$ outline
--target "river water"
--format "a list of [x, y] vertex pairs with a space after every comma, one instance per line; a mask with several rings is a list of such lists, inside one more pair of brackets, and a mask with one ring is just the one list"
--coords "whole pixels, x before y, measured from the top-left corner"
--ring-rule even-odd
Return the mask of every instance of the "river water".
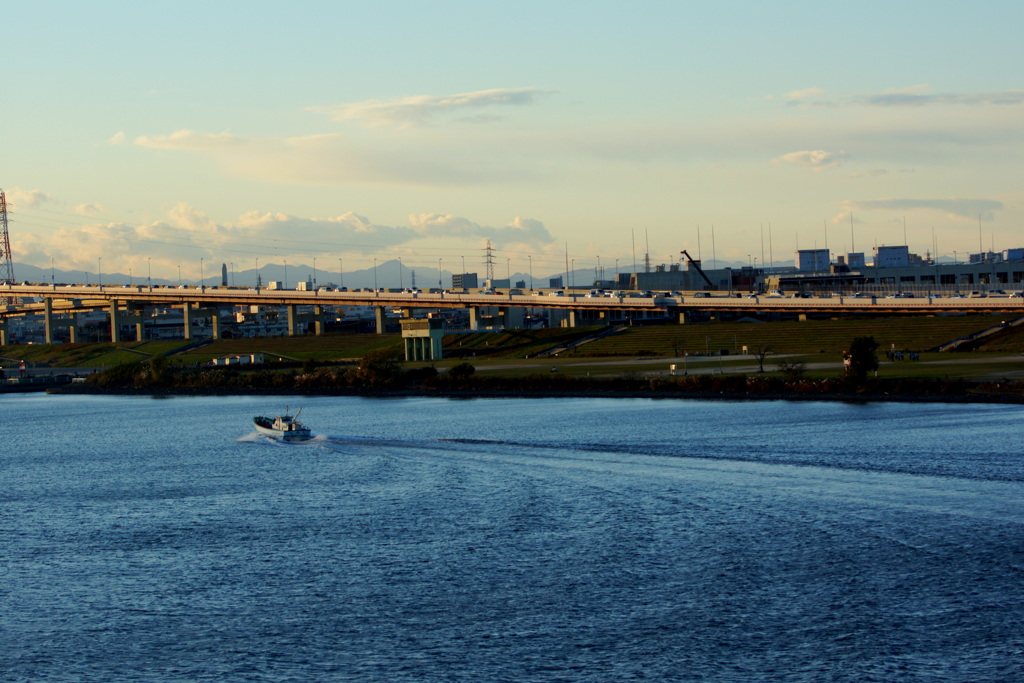
[[[147, 398], [22, 395], [0, 396], [0, 681], [1003, 681], [1024, 679], [1024, 468], [1020, 451], [1024, 406], [994, 405], [794, 403], [609, 399], [484, 400], [237, 397]], [[318, 437], [304, 444], [279, 444], [251, 432], [251, 415], [280, 413], [287, 401]]]

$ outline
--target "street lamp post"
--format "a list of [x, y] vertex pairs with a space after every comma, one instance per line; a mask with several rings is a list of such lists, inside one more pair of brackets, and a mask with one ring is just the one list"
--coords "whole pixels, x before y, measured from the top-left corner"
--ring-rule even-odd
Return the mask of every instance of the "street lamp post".
[[151, 265], [151, 257], [147, 257], [148, 275], [148, 280], [149, 290], [152, 291]]
[[179, 263], [177, 266], [179, 278], [179, 287], [181, 287], [183, 283], [182, 284], [181, 267]]
[[339, 289], [343, 287], [343, 259], [339, 256]]
[[530, 287], [531, 293], [534, 289], [533, 275], [532, 266], [532, 255], [528, 255], [529, 263]]
[[55, 258], [51, 257], [51, 285], [55, 287], [55, 278], [54, 259]]
[[283, 259], [284, 267], [284, 289], [287, 290], [288, 288], [287, 264], [287, 259]]
[[373, 266], [374, 282], [374, 289], [375, 295], [379, 293], [378, 289], [377, 272], [377, 259], [376, 256], [373, 260], [374, 264]]
[[404, 289], [404, 284], [403, 269], [402, 258], [398, 256], [399, 267], [398, 267], [400, 279], [400, 289]]
[[129, 268], [129, 285], [132, 286], [133, 284], [133, 273], [132, 268]]
[[204, 276], [204, 270], [203, 268], [204, 258], [201, 257], [200, 262], [200, 289], [205, 291]]
[[100, 256], [98, 259], [98, 286], [102, 288], [102, 264], [101, 266], [102, 259]]
[[440, 257], [438, 260], [438, 288], [443, 290], [442, 275], [441, 268], [442, 260]]
[[574, 284], [574, 265], [575, 259], [571, 259], [571, 266], [569, 275], [570, 277], [570, 288], [574, 290], [575, 289]]
[[260, 274], [259, 267], [259, 261], [258, 256], [255, 260], [255, 264], [257, 276], [256, 284], [257, 292], [261, 284]]
[[316, 290], [316, 257], [314, 257], [313, 260], [313, 266], [312, 285], [314, 290]]

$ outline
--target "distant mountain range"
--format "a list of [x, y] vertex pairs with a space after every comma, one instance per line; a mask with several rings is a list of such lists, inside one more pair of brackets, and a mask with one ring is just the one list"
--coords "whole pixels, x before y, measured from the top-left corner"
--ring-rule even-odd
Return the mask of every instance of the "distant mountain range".
[[[346, 270], [343, 275], [336, 270], [316, 269], [315, 276], [317, 286], [329, 284], [351, 288], [384, 287], [409, 287], [414, 285], [422, 289], [438, 286], [439, 279], [443, 288], [451, 287], [452, 271], [421, 267], [413, 268], [395, 259], [378, 263], [375, 273], [373, 268], [350, 271]], [[84, 284], [148, 284], [148, 273], [99, 273], [95, 271], [52, 269], [14, 262], [14, 278], [17, 282]], [[259, 273], [254, 269], [227, 272], [228, 286], [255, 286], [258, 276], [263, 284], [276, 280], [293, 288], [297, 282], [314, 280], [313, 268], [306, 265], [288, 266], [270, 263], [260, 267]], [[534, 275], [532, 279], [534, 288], [546, 288], [550, 278], [562, 277], [578, 286], [589, 286], [594, 280], [594, 268], [579, 268], [568, 275], [564, 272], [551, 275]], [[152, 277], [152, 285], [199, 285], [199, 279], [186, 277], [169, 279], [160, 277]], [[204, 274], [203, 283], [209, 286], [222, 284], [221, 266], [214, 265]], [[531, 287], [531, 277], [529, 273], [515, 272], [510, 275], [513, 283], [523, 281], [526, 287]], [[747, 265], [737, 262], [718, 262], [718, 268], [741, 268]], [[791, 267], [793, 262], [775, 262], [775, 268]], [[606, 278], [613, 279], [615, 274], [606, 270]], [[477, 271], [482, 286], [484, 277], [483, 272]], [[505, 279], [499, 273], [495, 279]]]

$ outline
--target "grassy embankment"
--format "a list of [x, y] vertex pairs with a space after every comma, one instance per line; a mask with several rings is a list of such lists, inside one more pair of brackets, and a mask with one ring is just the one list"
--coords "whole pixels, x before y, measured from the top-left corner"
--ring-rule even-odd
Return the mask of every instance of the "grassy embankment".
[[[763, 363], [767, 373], [775, 373], [780, 359], [805, 362], [809, 377], [835, 376], [841, 369], [842, 354], [854, 337], [873, 336], [879, 343], [880, 377], [971, 377], [1018, 376], [1024, 372], [1024, 360], [1007, 360], [1008, 356], [1024, 353], [1024, 328], [1006, 328], [977, 344], [963, 343], [957, 352], [927, 352], [931, 349], [1000, 325], [1004, 317], [982, 315], [793, 321], [765, 323], [732, 322], [629, 327], [551, 358], [522, 360], [545, 348], [550, 336], [563, 342], [566, 330], [530, 330], [462, 335], [461, 348], [446, 340], [446, 350], [458, 351], [481, 371], [510, 376], [530, 374], [547, 364], [565, 374], [604, 376], [653, 371], [667, 373], [669, 362], [675, 362], [686, 353], [688, 370], [711, 369], [716, 372], [757, 372], [757, 359], [742, 353], [744, 345], [752, 354], [763, 348], [772, 350]], [[885, 363], [884, 351], [890, 349], [920, 352], [922, 362]], [[602, 328], [589, 328], [578, 331], [580, 337], [595, 333]]]
[[[881, 366], [879, 377], [948, 377], [981, 378], [1021, 376], [1024, 361], [1011, 358], [1024, 352], [1024, 328], [1006, 328], [977, 344], [965, 344], [960, 352], [934, 353], [927, 350], [1001, 324], [1003, 317], [977, 315], [793, 321], [762, 323], [736, 322], [628, 327], [554, 356], [537, 355], [595, 334], [605, 328], [561, 328], [450, 335], [445, 338], [446, 359], [435, 364], [441, 368], [468, 361], [487, 374], [515, 377], [556, 369], [563, 374], [600, 377], [653, 372], [667, 373], [669, 361], [686, 354], [688, 370], [724, 373], [757, 371], [756, 359], [741, 350], [772, 349], [763, 366], [768, 373], [775, 373], [780, 358], [805, 362], [810, 377], [834, 376], [839, 371], [842, 353], [855, 336], [873, 336], [879, 343]], [[197, 344], [175, 341], [9, 346], [0, 351], [0, 355], [51, 367], [102, 367], [143, 360], [162, 353], [171, 365], [196, 366], [217, 357], [260, 352], [271, 362], [284, 361], [292, 366], [312, 360], [321, 365], [353, 363], [372, 350], [402, 347], [399, 335], [334, 334], [321, 336], [227, 340]], [[921, 362], [885, 363], [884, 351], [891, 348], [921, 352]]]

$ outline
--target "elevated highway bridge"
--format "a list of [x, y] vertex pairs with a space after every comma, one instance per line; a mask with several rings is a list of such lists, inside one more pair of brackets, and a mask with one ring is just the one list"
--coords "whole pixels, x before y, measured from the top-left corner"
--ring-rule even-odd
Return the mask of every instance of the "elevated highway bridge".
[[[224, 306], [270, 306], [288, 309], [288, 333], [295, 334], [296, 306], [360, 306], [376, 308], [378, 331], [383, 329], [384, 311], [389, 308], [422, 309], [469, 308], [472, 321], [480, 308], [540, 308], [566, 311], [570, 325], [575, 325], [577, 312], [658, 311], [678, 316], [680, 323], [697, 313], [731, 312], [752, 315], [786, 312], [796, 314], [877, 314], [1000, 313], [1024, 315], [1024, 297], [965, 298], [953, 296], [932, 296], [908, 298], [885, 298], [870, 296], [834, 296], [830, 298], [787, 298], [772, 296], [732, 295], [720, 292], [687, 292], [677, 296], [652, 296], [591, 297], [559, 291], [528, 294], [437, 293], [372, 291], [311, 291], [221, 287], [161, 287], [157, 286], [0, 284], [0, 297], [22, 302], [0, 307], [0, 344], [6, 344], [5, 319], [28, 314], [43, 314], [48, 344], [52, 339], [53, 315], [104, 309], [110, 313], [112, 341], [118, 341], [120, 325], [136, 320], [144, 307], [177, 307], [183, 310], [184, 338], [191, 338], [191, 319]], [[220, 335], [217, 315], [211, 315], [214, 339]]]

